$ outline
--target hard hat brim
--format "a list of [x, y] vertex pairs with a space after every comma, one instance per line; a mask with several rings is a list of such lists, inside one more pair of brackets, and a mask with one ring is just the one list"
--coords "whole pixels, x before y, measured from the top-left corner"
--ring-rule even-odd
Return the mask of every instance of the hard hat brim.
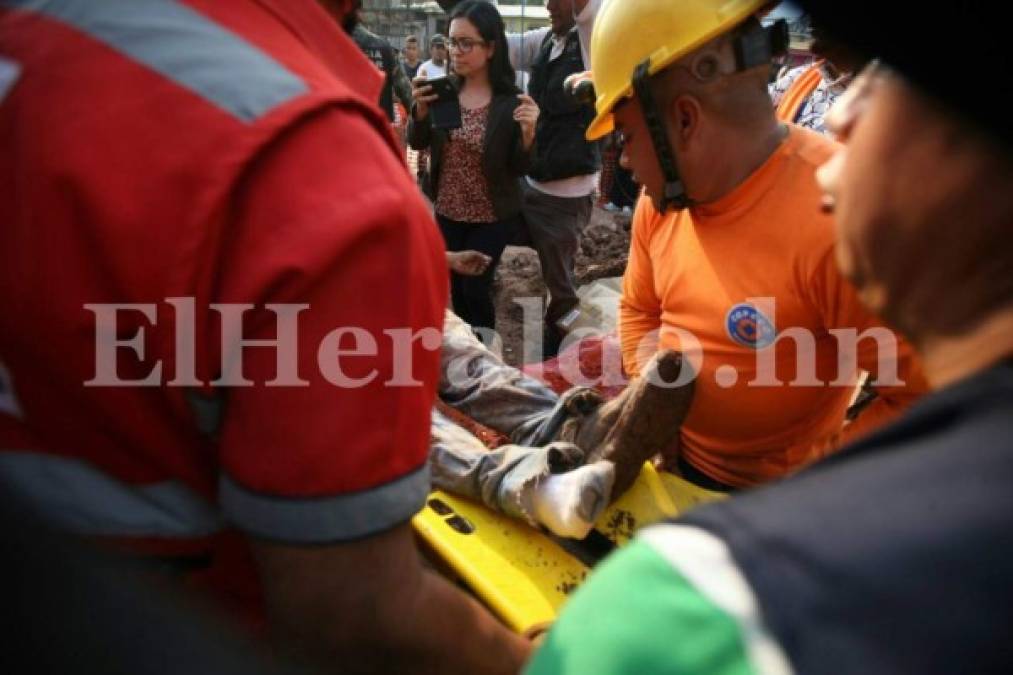
[[585, 135], [586, 140], [591, 141], [596, 141], [614, 130], [614, 118], [611, 109], [607, 112], [597, 115], [588, 128]]
[[632, 87], [629, 87], [625, 90], [620, 92], [614, 96], [613, 100], [604, 101], [601, 106], [602, 112], [598, 113], [589, 126], [585, 134], [586, 140], [591, 141], [597, 140], [613, 131], [615, 126], [613, 112], [615, 107], [621, 100], [630, 96], [632, 92]]

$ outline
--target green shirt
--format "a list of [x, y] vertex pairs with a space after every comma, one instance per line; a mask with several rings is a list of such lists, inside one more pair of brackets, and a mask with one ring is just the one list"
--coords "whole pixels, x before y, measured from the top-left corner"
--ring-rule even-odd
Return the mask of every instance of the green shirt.
[[742, 675], [752, 673], [788, 673], [792, 671], [783, 652], [764, 625], [751, 590], [722, 541], [704, 530], [682, 525], [662, 525], [646, 529], [635, 541], [601, 564], [585, 585], [574, 594], [526, 671], [527, 675], [672, 674]]

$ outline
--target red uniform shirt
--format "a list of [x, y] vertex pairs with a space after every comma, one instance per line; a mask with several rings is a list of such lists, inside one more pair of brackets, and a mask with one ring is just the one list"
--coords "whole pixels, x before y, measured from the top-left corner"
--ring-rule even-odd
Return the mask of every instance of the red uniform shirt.
[[[0, 88], [0, 445], [0, 476], [58, 523], [83, 534], [153, 540], [180, 550], [230, 527], [281, 541], [319, 543], [367, 536], [405, 521], [421, 506], [429, 485], [425, 465], [439, 348], [416, 340], [400, 354], [386, 330], [441, 329], [447, 291], [441, 239], [410, 179], [383, 113], [375, 106], [381, 79], [354, 45], [313, 1], [160, 2], [141, 0], [128, 3], [5, 3], [0, 11], [0, 54], [8, 82]], [[261, 346], [243, 349], [243, 375], [253, 386], [208, 387], [226, 369], [214, 303], [247, 303], [243, 339], [273, 339], [278, 321], [266, 304], [307, 304], [297, 318], [299, 387], [264, 386], [274, 376], [278, 350]], [[114, 331], [120, 340], [139, 335], [145, 358], [122, 346], [116, 351], [119, 379], [145, 379], [161, 363], [155, 386], [85, 386], [96, 377], [98, 343], [111, 338], [92, 304], [135, 303], [153, 311], [120, 311]], [[190, 357], [176, 348], [177, 328], [190, 329], [167, 299], [185, 298], [195, 306], [194, 361], [199, 386], [171, 386], [186, 379]], [[347, 378], [375, 377], [362, 387], [336, 386], [323, 375], [321, 363], [334, 368], [336, 346], [361, 353], [340, 358]], [[321, 351], [328, 332], [352, 326], [375, 341], [375, 348], [348, 335]], [[389, 386], [410, 360], [415, 386]]]

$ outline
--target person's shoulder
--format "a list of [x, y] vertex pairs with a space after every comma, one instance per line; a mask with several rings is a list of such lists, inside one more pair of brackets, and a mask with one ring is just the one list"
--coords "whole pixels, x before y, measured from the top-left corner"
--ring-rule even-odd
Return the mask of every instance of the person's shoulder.
[[380, 37], [365, 27], [362, 23], [357, 23], [353, 29], [352, 34], [360, 36], [364, 38], [376, 41], [381, 41]]
[[386, 54], [389, 50], [393, 53], [393, 49], [387, 40], [371, 31], [361, 24], [356, 25], [351, 34], [353, 38], [360, 47], [378, 50], [382, 53]]
[[814, 170], [826, 162], [843, 147], [840, 143], [828, 136], [811, 129], [788, 123], [789, 131], [789, 153], [800, 161], [814, 169]]
[[543, 41], [552, 35], [551, 26], [542, 26], [544, 27], [535, 28], [519, 34], [513, 34], [518, 40], [532, 41], [540, 45], [544, 42]]
[[[314, 115], [306, 117], [287, 129], [284, 135], [264, 150], [261, 158], [272, 158], [272, 165], [282, 167], [276, 175], [285, 183], [290, 179], [283, 174], [289, 173], [295, 182], [292, 189], [309, 182], [305, 174], [326, 174], [330, 178], [324, 181], [340, 185], [350, 193], [369, 193], [377, 197], [383, 191], [385, 200], [389, 200], [395, 191], [409, 184], [396, 148], [386, 135], [385, 120], [364, 105], [334, 105], [321, 108]], [[390, 190], [378, 190], [382, 186], [388, 186]], [[333, 152], [336, 147], [342, 150], [338, 153]]]
[[823, 211], [823, 192], [816, 178], [816, 170], [833, 156], [840, 146], [825, 136], [793, 124], [788, 124], [789, 136], [778, 150], [777, 166], [773, 188], [763, 193], [764, 211], [778, 213], [776, 227], [772, 222], [764, 230], [768, 236], [778, 238], [786, 260], [791, 258], [806, 275], [813, 274], [827, 264], [833, 265], [832, 252], [835, 241], [835, 229], [832, 215]]
[[781, 189], [777, 194], [788, 202], [790, 208], [800, 214], [811, 214], [805, 221], [819, 221], [832, 231], [832, 216], [821, 211], [823, 192], [816, 178], [816, 171], [844, 147], [830, 138], [815, 131], [793, 124], [788, 124], [789, 135], [782, 150], [786, 168], [781, 174]]
[[356, 43], [361, 44], [370, 40], [372, 34], [361, 24], [357, 24], [349, 33], [349, 35]]
[[[569, 602], [532, 661], [529, 672], [533, 675], [598, 673], [607, 674], [650, 672], [659, 674], [720, 671], [754, 672], [756, 665], [741, 624], [755, 625], [761, 622], [749, 588], [721, 541], [701, 530], [677, 525], [660, 525], [642, 531], [635, 540], [602, 562]], [[765, 638], [767, 658], [784, 659], [777, 645]], [[682, 638], [674, 644], [670, 636], [678, 635]]]

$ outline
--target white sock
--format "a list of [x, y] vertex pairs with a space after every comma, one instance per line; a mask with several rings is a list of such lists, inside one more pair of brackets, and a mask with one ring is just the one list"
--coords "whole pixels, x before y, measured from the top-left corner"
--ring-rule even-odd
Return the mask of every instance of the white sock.
[[580, 539], [586, 537], [600, 513], [607, 506], [615, 475], [613, 463], [600, 461], [562, 474], [551, 474], [536, 485], [532, 495], [532, 503], [535, 519], [556, 535]]

